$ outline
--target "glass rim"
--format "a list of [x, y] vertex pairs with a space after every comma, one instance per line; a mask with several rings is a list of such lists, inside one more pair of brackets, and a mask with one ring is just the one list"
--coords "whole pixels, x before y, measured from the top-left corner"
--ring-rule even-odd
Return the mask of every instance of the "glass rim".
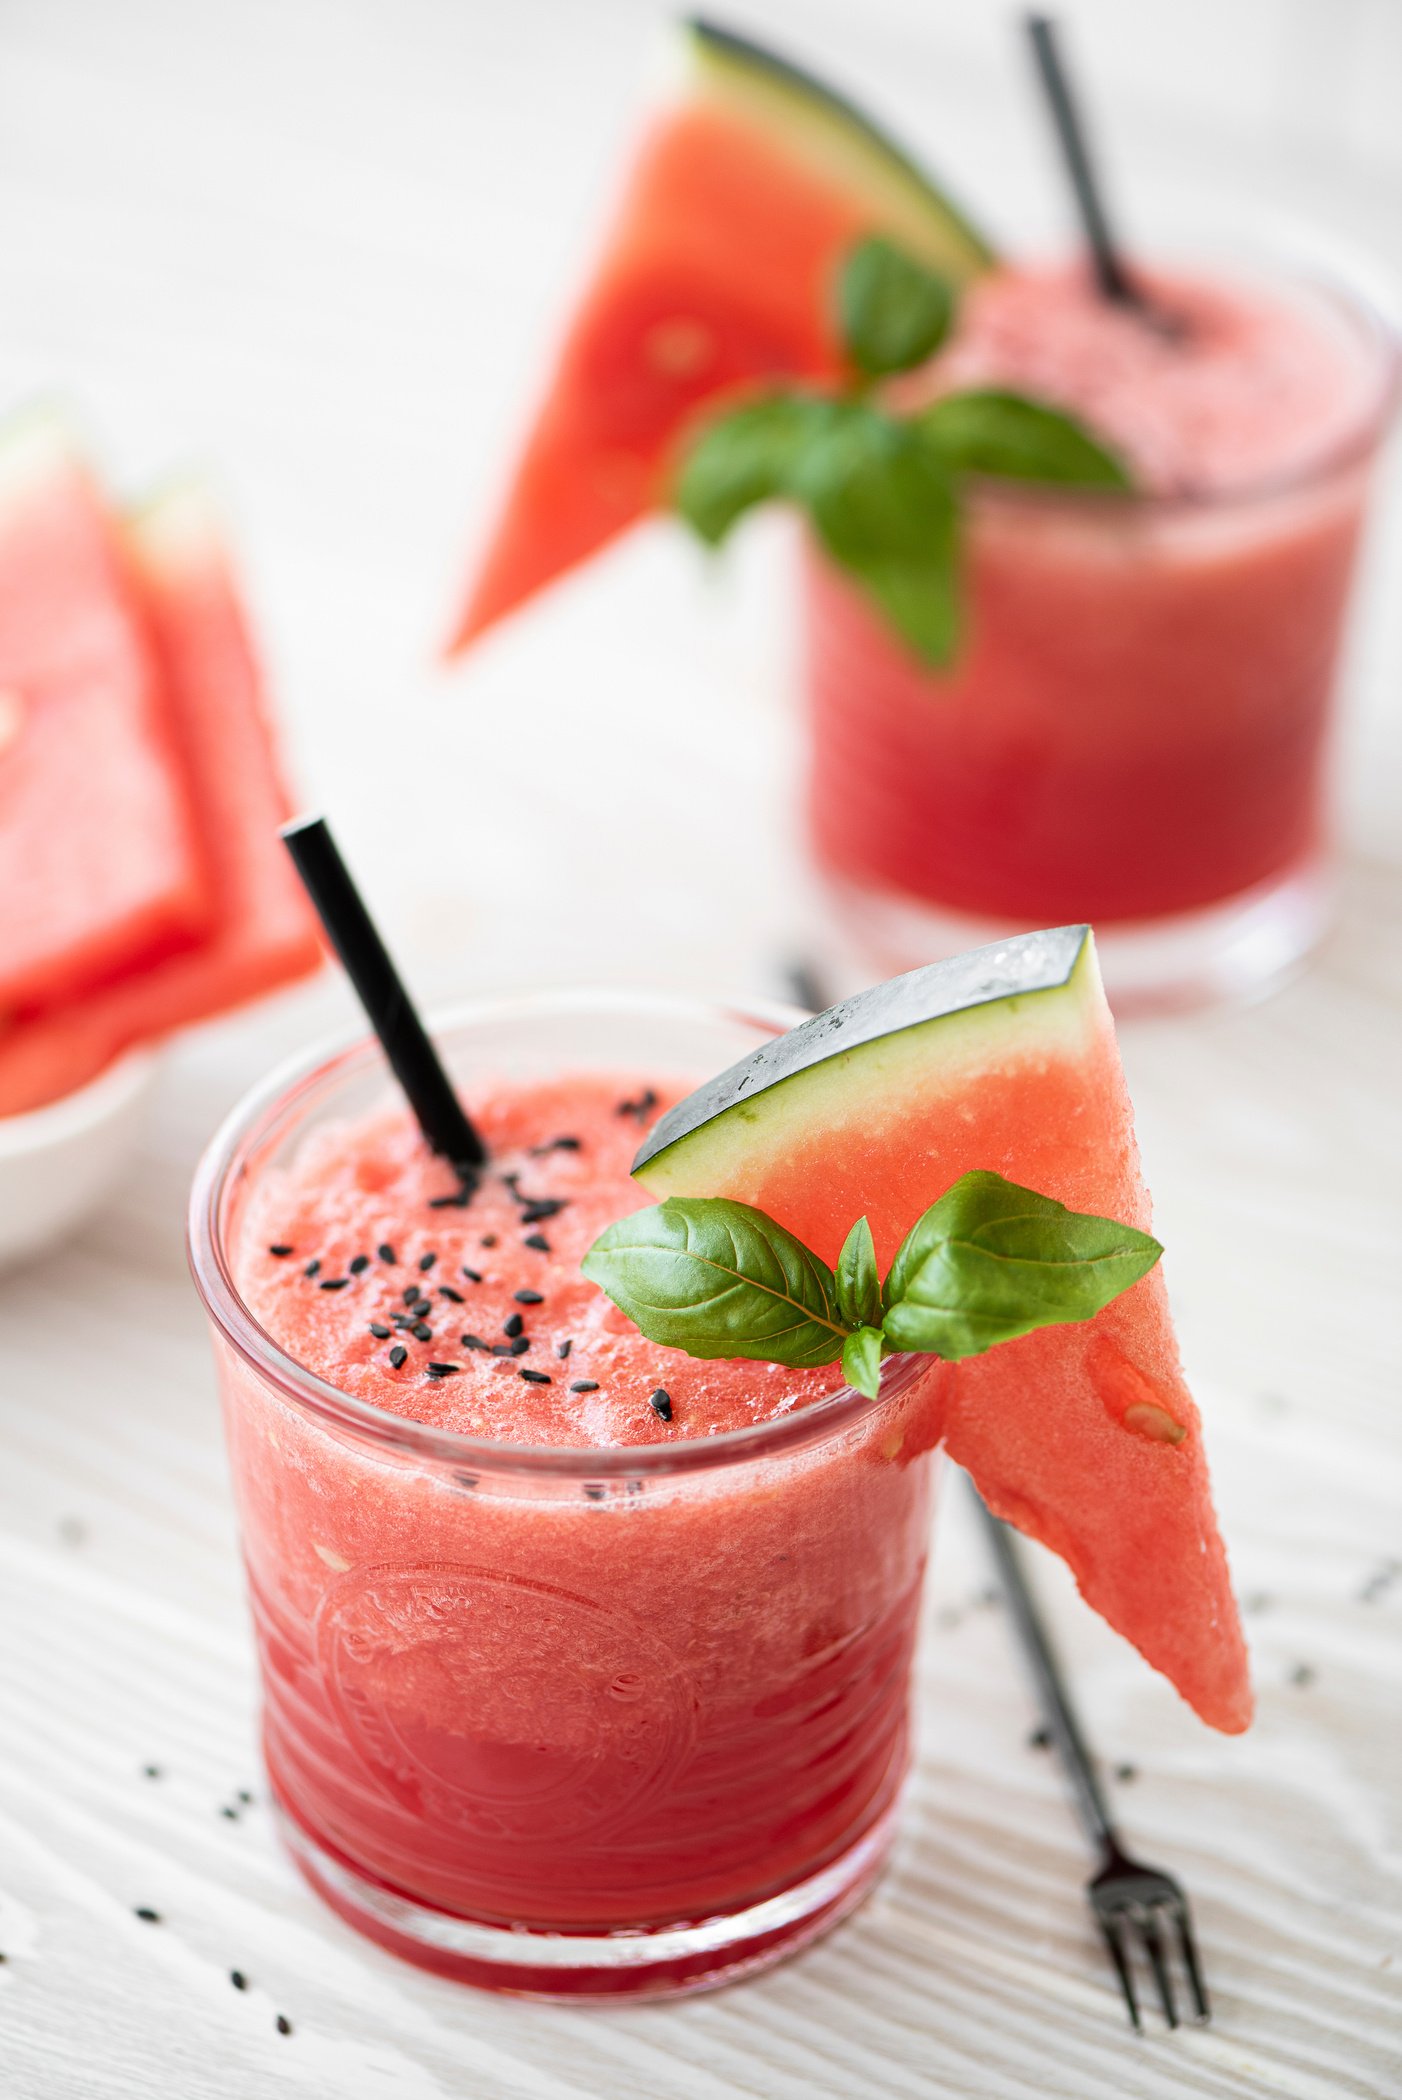
[[1092, 488], [1022, 482], [975, 474], [969, 477], [975, 501], [993, 508], [1049, 509], [1079, 514], [1147, 518], [1208, 516], [1305, 491], [1369, 460], [1383, 444], [1402, 398], [1402, 329], [1359, 273], [1308, 250], [1304, 256], [1280, 252], [1263, 242], [1259, 260], [1272, 266], [1280, 282], [1314, 289], [1341, 310], [1370, 348], [1373, 384], [1366, 400], [1341, 434], [1313, 455], [1283, 470], [1260, 474], [1230, 487], [1149, 491]]
[[[839, 1434], [906, 1392], [923, 1369], [921, 1358], [906, 1355], [889, 1358], [875, 1400], [846, 1385], [789, 1415], [709, 1437], [630, 1446], [527, 1445], [465, 1435], [403, 1417], [344, 1391], [293, 1358], [255, 1319], [234, 1282], [223, 1229], [227, 1201], [257, 1149], [323, 1092], [384, 1062], [377, 1038], [359, 1030], [341, 1030], [283, 1061], [236, 1102], [210, 1139], [195, 1170], [187, 1215], [186, 1252], [195, 1287], [215, 1330], [261, 1380], [294, 1406], [366, 1441], [437, 1464], [491, 1473], [586, 1481], [691, 1475], [790, 1454]], [[808, 1017], [800, 1010], [775, 1001], [706, 1001], [676, 996], [581, 989], [521, 994], [461, 1002], [429, 1014], [426, 1025], [434, 1038], [474, 1023], [527, 1020], [548, 1012], [632, 1013], [700, 1020], [729, 1019], [778, 1034]]]

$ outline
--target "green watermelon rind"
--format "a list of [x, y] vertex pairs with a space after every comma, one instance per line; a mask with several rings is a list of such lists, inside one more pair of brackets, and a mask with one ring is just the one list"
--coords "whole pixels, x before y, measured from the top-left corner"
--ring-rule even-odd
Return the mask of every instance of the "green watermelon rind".
[[1083, 925], [1024, 936], [917, 970], [860, 994], [755, 1051], [687, 1097], [655, 1125], [633, 1162], [633, 1176], [655, 1197], [711, 1194], [764, 1174], [769, 1164], [842, 1143], [845, 1128], [870, 1137], [884, 1116], [906, 1118], [913, 1092], [957, 1092], [964, 1079], [1025, 1056], [1040, 1059], [1059, 1048], [1075, 1052], [1089, 1041], [1102, 1020], [1103, 1001], [1092, 933]]
[[916, 161], [872, 119], [839, 92], [771, 50], [700, 16], [681, 24], [687, 87], [697, 97], [712, 99], [758, 125], [835, 184], [867, 200], [884, 231], [907, 242], [930, 265], [959, 282], [989, 269], [999, 259], [987, 240]]

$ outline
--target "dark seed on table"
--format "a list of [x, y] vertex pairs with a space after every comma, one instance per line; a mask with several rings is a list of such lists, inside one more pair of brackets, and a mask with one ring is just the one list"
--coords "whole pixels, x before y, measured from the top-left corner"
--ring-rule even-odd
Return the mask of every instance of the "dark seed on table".
[[649, 1404], [660, 1419], [666, 1422], [672, 1421], [673, 1409], [671, 1398], [665, 1389], [658, 1388], [651, 1394]]
[[359, 1254], [348, 1263], [349, 1274], [358, 1275], [364, 1272], [370, 1265], [370, 1257], [364, 1254]]
[[410, 1330], [415, 1339], [421, 1342], [429, 1342], [432, 1338], [432, 1329], [426, 1322], [417, 1321]]
[[219, 1814], [226, 1820], [235, 1821], [239, 1820], [239, 1809], [231, 1804], [223, 1804], [220, 1809]]
[[374, 1338], [382, 1340], [389, 1338], [392, 1331], [390, 1327], [378, 1322], [371, 1322], [369, 1326], [369, 1331]]
[[437, 1290], [440, 1297], [456, 1304], [464, 1304], [464, 1295], [451, 1286], [439, 1285]]
[[160, 1766], [153, 1764], [147, 1764], [143, 1769], [143, 1776], [149, 1780], [160, 1780], [163, 1776], [163, 1771]]
[[1291, 1673], [1290, 1678], [1291, 1683], [1300, 1688], [1307, 1688], [1315, 1682], [1317, 1674], [1315, 1667], [1307, 1663], [1302, 1663], [1295, 1666]]
[[510, 1314], [503, 1324], [503, 1332], [509, 1337], [513, 1339], [521, 1335], [524, 1325], [523, 1317], [520, 1313]]
[[520, 1289], [513, 1293], [514, 1302], [524, 1305], [536, 1305], [544, 1303], [544, 1299], [541, 1293], [528, 1289]]
[[418, 1266], [421, 1272], [427, 1272], [433, 1268], [437, 1259], [436, 1252], [428, 1251], [419, 1258]]
[[245, 1973], [238, 1969], [234, 1969], [229, 1972], [229, 1981], [235, 1989], [241, 1992], [246, 1991], [248, 1987], [248, 1981]]
[[536, 1384], [548, 1384], [553, 1382], [550, 1375], [523, 1366], [518, 1374], [522, 1380]]
[[1122, 1763], [1115, 1768], [1114, 1775], [1117, 1781], [1124, 1783], [1131, 1783], [1138, 1778], [1138, 1768], [1130, 1763]]
[[304, 1267], [303, 1275], [309, 1278], [313, 1278], [319, 1273], [321, 1266], [320, 1258], [314, 1258]]
[[494, 1248], [498, 1243], [498, 1236], [494, 1233], [481, 1236], [480, 1244], [485, 1248]]
[[573, 1393], [583, 1393], [599, 1390], [598, 1381], [584, 1379], [572, 1382], [569, 1389]]
[[1030, 1732], [1027, 1739], [1028, 1747], [1040, 1750], [1049, 1749], [1052, 1745], [1052, 1737], [1050, 1731], [1044, 1726], [1039, 1726]]
[[427, 1374], [430, 1378], [439, 1379], [457, 1374], [461, 1368], [458, 1364], [432, 1361], [427, 1366]]
[[378, 1256], [382, 1262], [392, 1265], [396, 1263], [397, 1258], [395, 1250], [391, 1243], [386, 1242], [380, 1244], [377, 1250]]
[[464, 1278], [475, 1284], [479, 1284], [483, 1281], [481, 1273], [467, 1266], [463, 1266], [460, 1272]]
[[541, 1234], [533, 1233], [526, 1236], [523, 1241], [523, 1245], [537, 1251], [548, 1254], [551, 1250], [549, 1241]]
[[281, 1243], [269, 1244], [268, 1250], [269, 1254], [278, 1258], [286, 1257], [292, 1254], [294, 1248], [289, 1244]]
[[236, 1791], [236, 1800], [244, 1806], [252, 1806], [254, 1799], [254, 1795], [250, 1790], [241, 1788]]
[[340, 1277], [342, 1278], [322, 1279], [318, 1285], [322, 1291], [337, 1292], [347, 1287], [350, 1281], [349, 1277]]
[[568, 1359], [572, 1349], [572, 1339], [566, 1338], [557, 1345], [557, 1357], [562, 1361]]
[[460, 1344], [469, 1350], [486, 1351], [489, 1347], [485, 1340], [476, 1334], [464, 1332], [460, 1337]]
[[140, 1921], [152, 1924], [161, 1923], [161, 1914], [156, 1910], [147, 1906], [135, 1907], [134, 1914]]
[[407, 1359], [407, 1349], [401, 1345], [396, 1345], [389, 1353], [388, 1360], [392, 1368], [397, 1369], [401, 1368]]
[[284, 2036], [289, 2036], [293, 2033], [292, 2025], [285, 2015], [279, 2013], [276, 2018], [275, 2026], [278, 2033]]

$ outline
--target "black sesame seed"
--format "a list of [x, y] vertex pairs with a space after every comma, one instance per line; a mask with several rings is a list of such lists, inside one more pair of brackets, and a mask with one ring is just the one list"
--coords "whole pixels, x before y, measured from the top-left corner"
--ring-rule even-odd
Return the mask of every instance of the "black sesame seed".
[[537, 1305], [543, 1303], [544, 1299], [541, 1293], [528, 1289], [520, 1289], [513, 1293], [513, 1298], [516, 1303], [524, 1305]]
[[269, 1254], [278, 1258], [283, 1258], [291, 1255], [294, 1250], [290, 1244], [282, 1243], [269, 1244], [268, 1250]]
[[369, 1326], [369, 1331], [374, 1338], [382, 1340], [389, 1338], [392, 1331], [390, 1327], [378, 1322], [371, 1322]]
[[319, 1290], [331, 1292], [337, 1292], [347, 1287], [350, 1281], [349, 1277], [322, 1279], [319, 1284]]
[[348, 1263], [348, 1268], [351, 1275], [358, 1275], [364, 1272], [370, 1265], [370, 1258], [364, 1254], [358, 1254]]
[[454, 1363], [438, 1362], [430, 1362], [427, 1366], [427, 1374], [430, 1378], [439, 1379], [457, 1374], [462, 1367]]
[[421, 1256], [418, 1263], [419, 1270], [426, 1273], [434, 1267], [437, 1259], [437, 1252], [429, 1251]]
[[572, 1339], [566, 1338], [557, 1345], [557, 1357], [562, 1361], [569, 1358], [572, 1348]]
[[503, 1332], [509, 1337], [513, 1339], [521, 1335], [523, 1331], [524, 1323], [522, 1315], [518, 1313], [510, 1314], [503, 1324]]
[[465, 1302], [464, 1295], [451, 1286], [441, 1285], [437, 1287], [439, 1296], [453, 1303], [460, 1304]]
[[483, 1281], [481, 1273], [467, 1266], [463, 1266], [460, 1272], [463, 1277], [475, 1284], [479, 1284]]
[[292, 2025], [285, 2015], [279, 2013], [276, 2018], [275, 2026], [278, 2033], [284, 2036], [289, 2036], [293, 2033]]
[[232, 1969], [229, 1973], [229, 1981], [235, 1989], [241, 1992], [246, 1991], [248, 1987], [248, 1981], [245, 1973], [238, 1969]]
[[321, 1266], [320, 1258], [313, 1258], [305, 1267], [303, 1273], [308, 1278], [313, 1278], [319, 1273]]
[[471, 1333], [463, 1333], [460, 1337], [461, 1346], [470, 1350], [485, 1351], [490, 1347], [483, 1338]]
[[480, 1244], [485, 1248], [494, 1248], [498, 1243], [498, 1236], [494, 1233], [481, 1236]]
[[407, 1359], [407, 1349], [402, 1345], [396, 1345], [389, 1353], [388, 1360], [392, 1368], [397, 1369], [401, 1368]]
[[572, 1393], [582, 1393], [595, 1391], [599, 1389], [598, 1381], [586, 1380], [573, 1381], [569, 1389]]
[[523, 1380], [535, 1384], [549, 1384], [553, 1382], [549, 1375], [523, 1366], [517, 1375]]
[[377, 1251], [379, 1259], [384, 1263], [394, 1265], [397, 1260], [395, 1249], [391, 1243], [386, 1242], [379, 1245]]
[[548, 1254], [551, 1250], [549, 1241], [541, 1233], [531, 1233], [524, 1238], [523, 1245], [537, 1251]]
[[665, 1389], [658, 1388], [650, 1396], [650, 1405], [659, 1418], [665, 1422], [671, 1422], [673, 1414], [673, 1408], [670, 1396]]
[[410, 1331], [416, 1340], [420, 1342], [429, 1342], [432, 1338], [432, 1328], [425, 1322], [421, 1320], [415, 1322]]
[[134, 1914], [140, 1921], [152, 1924], [161, 1923], [161, 1914], [156, 1910], [147, 1906], [135, 1907]]

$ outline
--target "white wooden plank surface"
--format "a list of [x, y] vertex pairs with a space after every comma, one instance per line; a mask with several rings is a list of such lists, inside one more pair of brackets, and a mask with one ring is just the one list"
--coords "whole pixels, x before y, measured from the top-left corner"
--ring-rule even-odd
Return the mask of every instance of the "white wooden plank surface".
[[[1026, 1744], [1032, 1715], [958, 1500], [945, 1508], [921, 1667], [921, 1755], [897, 1867], [856, 1922], [765, 1980], [675, 2007], [573, 2012], [501, 2003], [416, 1974], [354, 1940], [294, 1880], [256, 1804], [231, 1821], [219, 1809], [256, 1780], [251, 1663], [201, 1318], [183, 1272], [179, 1219], [192, 1158], [220, 1110], [277, 1055], [349, 1013], [334, 981], [202, 1034], [171, 1053], [141, 1158], [114, 1206], [63, 1254], [0, 1283], [0, 2083], [5, 2100], [233, 2100], [270, 2090], [354, 2099], [922, 2095], [1154, 2100], [1169, 2094], [1379, 2100], [1402, 2091], [1402, 1570], [1397, 1281], [1402, 912], [1399, 533], [1395, 497], [1375, 549], [1342, 769], [1351, 843], [1343, 924], [1314, 972], [1258, 1010], [1130, 1031], [1125, 1042], [1190, 1365], [1202, 1394], [1260, 1682], [1261, 1721], [1242, 1743], [1209, 1737], [1039, 1562], [1097, 1743], [1136, 1777], [1112, 1782], [1132, 1839], [1192, 1888], [1218, 2011], [1211, 2032], [1131, 2042], [1079, 1898], [1084, 1862], [1049, 1759]], [[5, 254], [0, 403], [55, 389], [74, 397], [128, 487], [197, 452], [224, 469], [306, 785], [329, 806], [428, 997], [551, 978], [754, 991], [813, 933], [787, 815], [794, 735], [783, 705], [782, 544], [761, 532], [720, 588], [661, 533], [626, 547], [451, 679], [428, 662], [453, 580], [637, 86], [646, 0], [472, 5], [180, 7], [175, 0], [8, 0], [0, 13], [0, 212]], [[1183, 189], [1268, 196], [1402, 262], [1402, 173], [1382, 126], [1361, 123], [1368, 50], [1392, 50], [1385, 8], [1154, 4], [1135, 52], [1114, 9], [1081, 11], [1120, 96], [1111, 121], [1135, 204]], [[771, 0], [747, 12], [846, 68], [931, 144], [1006, 226], [1055, 222], [1002, 9]], [[1298, 80], [1322, 16], [1342, 24], [1339, 65], [1302, 124]], [[1198, 95], [1180, 53], [1194, 35], [1225, 54]]]

